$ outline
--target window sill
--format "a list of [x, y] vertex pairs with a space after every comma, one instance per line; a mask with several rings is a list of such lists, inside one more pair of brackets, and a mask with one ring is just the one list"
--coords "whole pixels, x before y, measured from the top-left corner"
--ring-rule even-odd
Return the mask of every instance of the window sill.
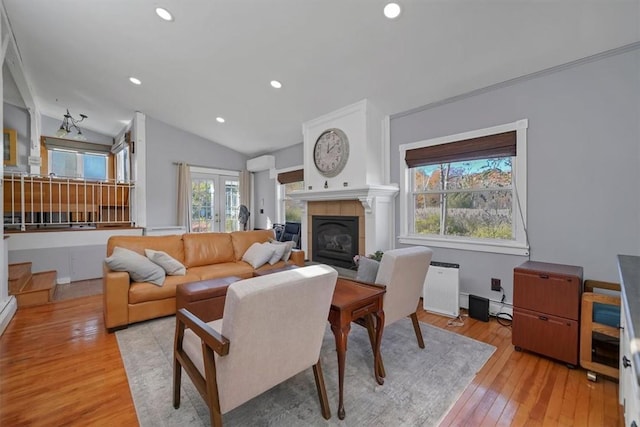
[[415, 235], [403, 235], [398, 238], [399, 243], [452, 249], [501, 254], [527, 256], [529, 255], [529, 249], [528, 245], [516, 242], [490, 241], [477, 241], [465, 239], [441, 238], [430, 236], [430, 237]]

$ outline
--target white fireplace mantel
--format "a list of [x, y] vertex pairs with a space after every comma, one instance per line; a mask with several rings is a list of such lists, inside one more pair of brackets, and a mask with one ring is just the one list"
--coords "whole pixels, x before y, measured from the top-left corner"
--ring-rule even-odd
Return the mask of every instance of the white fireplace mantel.
[[400, 188], [396, 185], [370, 185], [362, 187], [352, 188], [347, 187], [330, 189], [295, 191], [288, 194], [292, 199], [304, 201], [323, 201], [346, 200], [360, 200], [366, 211], [372, 209], [372, 200], [377, 197], [386, 198], [392, 198], [396, 196]]
[[[394, 199], [399, 191], [398, 185], [369, 185], [362, 187], [313, 190], [290, 192], [290, 198], [306, 202], [328, 202], [340, 200], [359, 200], [363, 205], [365, 216], [365, 254], [372, 253], [378, 250], [387, 250], [394, 247], [393, 237], [394, 231]], [[305, 213], [302, 225], [303, 236], [307, 236], [307, 207], [305, 202]], [[306, 239], [303, 239], [303, 248], [308, 252]]]

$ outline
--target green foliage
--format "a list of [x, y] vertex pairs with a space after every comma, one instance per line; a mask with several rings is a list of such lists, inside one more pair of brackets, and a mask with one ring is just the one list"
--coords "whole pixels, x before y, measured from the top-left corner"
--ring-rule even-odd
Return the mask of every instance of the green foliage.
[[367, 257], [374, 260], [379, 261], [381, 261], [383, 254], [383, 252], [379, 250], [378, 250], [373, 254], [369, 254]]

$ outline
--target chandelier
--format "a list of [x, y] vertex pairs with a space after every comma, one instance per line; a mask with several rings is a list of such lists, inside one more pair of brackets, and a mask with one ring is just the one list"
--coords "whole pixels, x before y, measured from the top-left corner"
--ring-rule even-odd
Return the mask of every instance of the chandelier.
[[63, 137], [69, 134], [73, 130], [75, 129], [77, 133], [76, 139], [84, 139], [82, 132], [78, 125], [78, 124], [88, 117], [84, 114], [80, 114], [80, 119], [74, 119], [70, 113], [68, 109], [67, 109], [60, 127], [56, 133], [56, 137]]

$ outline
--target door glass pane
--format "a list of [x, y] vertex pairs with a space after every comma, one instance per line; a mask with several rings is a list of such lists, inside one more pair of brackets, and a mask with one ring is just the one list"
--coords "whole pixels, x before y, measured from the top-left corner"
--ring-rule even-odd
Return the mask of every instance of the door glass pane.
[[214, 226], [215, 211], [214, 208], [214, 196], [215, 192], [213, 179], [201, 178], [192, 178], [192, 213], [191, 218], [192, 228], [191, 232], [206, 232], [215, 231]]
[[237, 179], [231, 178], [225, 178], [225, 210], [224, 214], [225, 218], [223, 231], [228, 232], [241, 230], [238, 219], [239, 207], [239, 183]]

